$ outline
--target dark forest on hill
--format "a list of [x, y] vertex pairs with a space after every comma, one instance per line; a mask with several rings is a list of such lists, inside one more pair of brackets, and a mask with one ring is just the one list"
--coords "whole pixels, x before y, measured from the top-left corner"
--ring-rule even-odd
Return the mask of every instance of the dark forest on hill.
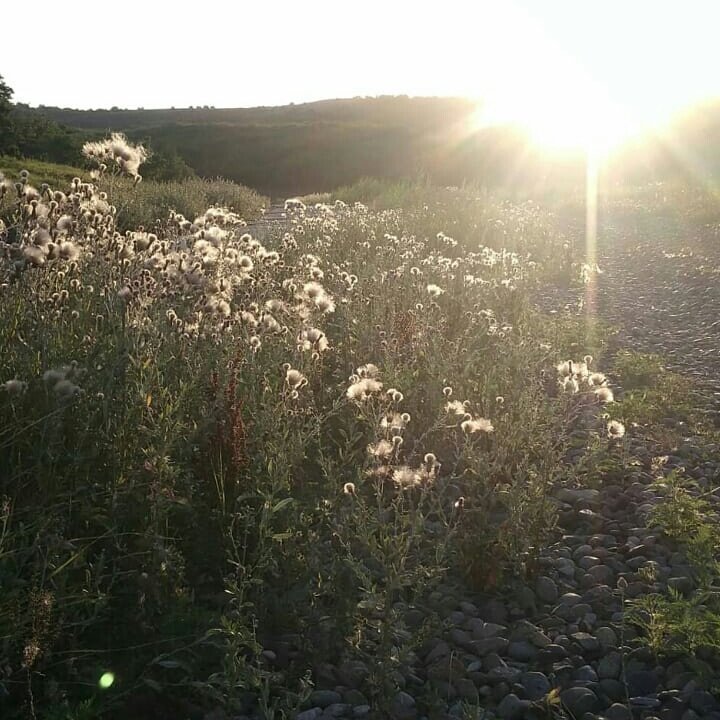
[[[422, 177], [437, 185], [477, 184], [493, 188], [504, 187], [519, 193], [553, 192], [576, 186], [584, 180], [584, 159], [580, 153], [553, 156], [536, 149], [521, 129], [510, 127], [477, 127], [475, 102], [458, 98], [418, 98], [402, 96], [332, 100], [277, 107], [218, 109], [207, 107], [153, 110], [102, 109], [85, 111], [42, 106], [13, 105], [10, 115], [16, 130], [0, 142], [0, 153], [64, 163], [76, 162], [83, 141], [113, 131], [124, 131], [132, 140], [145, 142], [155, 155], [146, 168], [149, 177], [162, 180], [178, 179], [194, 173], [204, 177], [223, 177], [249, 186], [274, 197], [330, 190], [365, 177], [391, 179]], [[668, 133], [627, 144], [608, 161], [611, 180], [621, 182], [647, 182], [694, 176], [707, 183], [720, 173], [720, 103], [714, 101], [677, 117]]]

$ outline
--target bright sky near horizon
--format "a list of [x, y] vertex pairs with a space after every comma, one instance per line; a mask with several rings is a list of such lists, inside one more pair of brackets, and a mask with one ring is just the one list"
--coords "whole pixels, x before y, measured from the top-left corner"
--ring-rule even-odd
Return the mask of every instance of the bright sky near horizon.
[[615, 123], [646, 125], [687, 104], [708, 96], [720, 96], [719, 0], [446, 0], [440, 1], [370, 0], [351, 4], [330, 0], [222, 2], [218, 0], [170, 4], [153, 0], [127, 0], [121, 4], [79, 1], [69, 4], [39, 0], [31, 5], [8, 1], [2, 12], [0, 73], [15, 92], [15, 101], [78, 108], [198, 106], [235, 107], [287, 104], [329, 98], [387, 94], [476, 96], [488, 99], [490, 119], [524, 120], [521, 116], [552, 108], [546, 123], [558, 127], [558, 116], [582, 112], [585, 122], [596, 106], [605, 124], [612, 114]]

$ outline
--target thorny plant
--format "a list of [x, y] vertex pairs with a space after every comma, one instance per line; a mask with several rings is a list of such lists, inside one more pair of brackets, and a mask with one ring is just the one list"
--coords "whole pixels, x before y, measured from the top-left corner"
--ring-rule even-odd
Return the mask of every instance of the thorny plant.
[[[75, 178], [68, 189], [35, 188], [25, 172], [16, 184], [1, 178], [0, 191], [13, 210], [0, 228], [0, 343], [4, 360], [0, 389], [0, 575], [4, 594], [0, 615], [0, 679], [17, 718], [38, 707], [95, 707], [153, 717], [157, 704], [185, 701], [221, 703], [233, 712], [289, 712], [303, 701], [317, 660], [376, 656], [383, 674], [366, 679], [381, 704], [394, 689], [393, 671], [416, 644], [403, 613], [453, 569], [485, 588], [497, 587], [505, 572], [527, 571], [554, 524], [549, 490], [561, 478], [568, 435], [577, 422], [590, 422], [613, 393], [589, 360], [561, 362], [567, 351], [548, 343], [538, 317], [529, 309], [528, 290], [544, 269], [535, 257], [551, 257], [552, 237], [538, 229], [539, 210], [505, 207], [507, 223], [498, 226], [496, 213], [476, 218], [474, 236], [460, 242], [436, 227], [448, 217], [433, 209], [371, 211], [363, 205], [289, 203], [287, 224], [259, 241], [231, 209], [215, 206], [191, 218], [172, 210], [149, 229], [119, 230], [113, 198], [100, 188], [114, 167], [137, 179], [144, 152], [117, 136], [85, 150], [100, 163], [91, 183]], [[482, 245], [482, 239], [507, 240], [518, 252]], [[116, 684], [97, 686], [111, 668]]]

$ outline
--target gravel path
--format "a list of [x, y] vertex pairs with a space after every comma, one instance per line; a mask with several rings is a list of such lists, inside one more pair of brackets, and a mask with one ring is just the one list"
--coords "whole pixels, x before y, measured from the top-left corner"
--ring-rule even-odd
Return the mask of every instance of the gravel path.
[[[616, 342], [620, 347], [660, 354], [666, 359], [667, 366], [702, 384], [714, 402], [716, 408], [720, 410], [720, 231], [716, 228], [695, 226], [676, 218], [652, 216], [639, 212], [631, 216], [602, 218], [598, 233], [597, 262], [602, 272], [598, 277], [594, 307], [588, 300], [582, 313], [591, 308], [595, 316], [620, 329]], [[547, 287], [538, 294], [542, 307], [560, 309], [564, 306], [578, 311], [578, 294]], [[578, 231], [578, 243], [584, 243], [583, 233]]]

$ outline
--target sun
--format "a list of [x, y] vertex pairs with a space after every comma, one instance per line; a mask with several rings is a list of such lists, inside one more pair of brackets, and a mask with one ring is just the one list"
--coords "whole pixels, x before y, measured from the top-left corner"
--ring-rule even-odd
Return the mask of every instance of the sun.
[[[517, 13], [513, 18], [512, 44], [498, 42], [495, 48], [497, 57], [492, 63], [462, 69], [466, 87], [476, 86], [468, 93], [478, 99], [478, 110], [473, 120], [474, 126], [509, 125], [521, 128], [540, 149], [557, 153], [587, 151], [599, 157], [605, 156], [627, 141], [662, 128], [678, 110], [708, 93], [717, 80], [711, 80], [709, 67], [701, 63], [685, 74], [667, 63], [656, 38], [640, 32], [629, 38], [629, 31], [616, 12], [591, 13], [577, 4], [560, 13], [548, 11], [531, 18], [528, 13]], [[690, 57], [696, 44], [694, 36], [678, 34], [676, 27], [685, 16], [659, 13], [664, 33]], [[641, 18], [630, 13], [633, 26], [642, 27]], [[598, 34], [605, 41], [598, 45]]]
[[622, 105], [590, 80], [548, 70], [544, 82], [530, 83], [508, 82], [496, 88], [480, 101], [472, 123], [477, 127], [497, 125], [510, 125], [521, 128], [538, 148], [555, 153], [589, 152], [597, 156], [604, 156], [627, 140], [650, 129], [654, 125], [651, 113], [642, 113], [639, 108]]

